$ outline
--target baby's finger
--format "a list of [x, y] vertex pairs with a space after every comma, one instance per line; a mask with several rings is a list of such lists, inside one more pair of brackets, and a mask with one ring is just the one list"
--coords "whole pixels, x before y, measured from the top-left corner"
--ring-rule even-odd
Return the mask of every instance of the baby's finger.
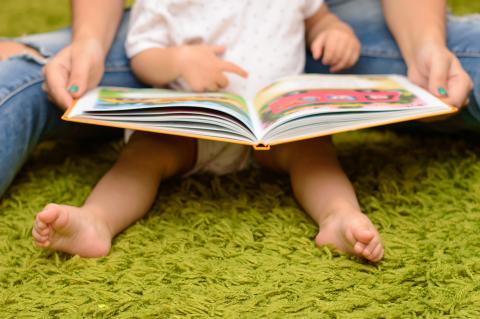
[[338, 56], [336, 56], [337, 48], [337, 44], [334, 38], [330, 37], [329, 37], [326, 42], [322, 62], [324, 65], [334, 65], [337, 60], [338, 60]]
[[206, 92], [217, 92], [219, 89], [218, 84], [214, 81], [213, 81], [207, 85], [205, 89]]
[[343, 51], [343, 55], [339, 61], [330, 68], [330, 71], [334, 73], [345, 69], [351, 65], [349, 65], [350, 61], [350, 57], [351, 53], [350, 51]]
[[187, 82], [189, 86], [191, 91], [199, 93], [204, 92], [205, 92], [207, 87], [206, 83], [202, 78], [201, 80], [197, 79], [194, 79]]
[[222, 65], [221, 66], [222, 70], [225, 72], [233, 73], [239, 75], [240, 77], [247, 78], [249, 73], [237, 65], [233, 63], [227, 61], [223, 61]]
[[349, 53], [350, 52], [349, 48], [350, 42], [344, 37], [346, 36], [341, 35], [335, 42], [335, 51], [333, 59], [332, 57], [331, 65], [334, 66], [339, 65]]
[[325, 33], [322, 33], [314, 40], [311, 46], [311, 50], [313, 58], [316, 60], [320, 59], [320, 58], [323, 54], [325, 43], [326, 38]]
[[332, 70], [338, 71], [342, 69], [344, 69], [340, 66], [341, 58], [342, 60], [343, 56], [341, 56], [337, 53], [335, 53], [333, 57], [330, 60], [328, 65], [330, 65], [331, 66], [330, 71], [333, 72], [335, 72]]
[[227, 78], [224, 74], [220, 74], [217, 79], [216, 82], [219, 88], [222, 89], [226, 88], [229, 84], [229, 80]]
[[343, 51], [343, 56], [341, 60], [331, 68], [330, 72], [337, 72], [352, 67], [356, 62], [358, 58], [358, 48], [353, 45]]
[[208, 46], [213, 52], [214, 53], [217, 55], [223, 55], [221, 54], [225, 53], [226, 48], [224, 46], [212, 45], [210, 46]]
[[351, 52], [349, 64], [350, 64], [350, 67], [355, 65], [358, 61], [360, 57], [361, 51], [361, 47], [360, 45], [356, 45], [353, 51]]

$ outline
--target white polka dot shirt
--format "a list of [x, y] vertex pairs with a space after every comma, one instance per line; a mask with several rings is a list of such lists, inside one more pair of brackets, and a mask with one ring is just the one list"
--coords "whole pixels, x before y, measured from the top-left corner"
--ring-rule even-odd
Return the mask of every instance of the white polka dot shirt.
[[226, 51], [222, 58], [238, 65], [250, 73], [246, 80], [232, 74], [227, 74], [231, 84], [225, 90], [251, 98], [255, 92], [278, 78], [303, 73], [305, 61], [305, 19], [315, 14], [323, 4], [323, 0], [137, 0], [132, 10], [128, 36], [126, 43], [127, 56], [132, 57], [146, 49], [170, 47], [187, 44], [207, 44], [226, 46]]

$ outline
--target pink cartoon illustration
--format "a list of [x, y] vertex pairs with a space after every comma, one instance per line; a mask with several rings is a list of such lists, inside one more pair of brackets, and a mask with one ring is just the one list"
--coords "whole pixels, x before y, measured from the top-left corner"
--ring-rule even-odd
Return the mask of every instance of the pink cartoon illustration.
[[307, 90], [303, 91], [296, 91], [280, 97], [269, 103], [269, 107], [272, 113], [277, 114], [285, 111], [293, 107], [301, 107], [317, 105], [333, 105], [338, 104], [339, 107], [355, 107], [362, 103], [392, 103], [399, 102], [401, 97], [401, 92], [395, 91], [356, 90]]

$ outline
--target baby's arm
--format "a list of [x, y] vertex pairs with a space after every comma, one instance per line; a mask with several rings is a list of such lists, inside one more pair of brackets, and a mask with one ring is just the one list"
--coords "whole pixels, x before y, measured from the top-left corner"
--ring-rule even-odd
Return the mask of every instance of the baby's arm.
[[317, 60], [322, 57], [322, 63], [331, 66], [330, 71], [335, 72], [351, 67], [357, 62], [360, 54], [360, 43], [352, 29], [335, 15], [329, 11], [328, 7], [324, 4], [314, 15], [305, 21], [307, 38], [308, 44], [311, 49], [313, 57]]
[[160, 87], [181, 78], [187, 82], [192, 90], [197, 92], [210, 91], [216, 91], [224, 88], [228, 86], [229, 82], [224, 73], [227, 72], [236, 74], [242, 77], [247, 77], [247, 72], [238, 66], [219, 57], [225, 50], [222, 46], [204, 45], [184, 45], [175, 47], [163, 48], [153, 48], [147, 49], [134, 56], [131, 60], [131, 66], [133, 71], [139, 79], [149, 85], [156, 87]]

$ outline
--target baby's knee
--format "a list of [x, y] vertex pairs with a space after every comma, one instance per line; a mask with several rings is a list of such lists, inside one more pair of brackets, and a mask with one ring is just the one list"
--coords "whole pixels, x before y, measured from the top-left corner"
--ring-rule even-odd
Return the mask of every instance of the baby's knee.
[[166, 168], [171, 172], [182, 171], [190, 167], [194, 162], [196, 151], [196, 140], [190, 138], [161, 134], [136, 131], [132, 136], [123, 151], [121, 156], [122, 160], [136, 163], [142, 166], [153, 166], [162, 169]]

